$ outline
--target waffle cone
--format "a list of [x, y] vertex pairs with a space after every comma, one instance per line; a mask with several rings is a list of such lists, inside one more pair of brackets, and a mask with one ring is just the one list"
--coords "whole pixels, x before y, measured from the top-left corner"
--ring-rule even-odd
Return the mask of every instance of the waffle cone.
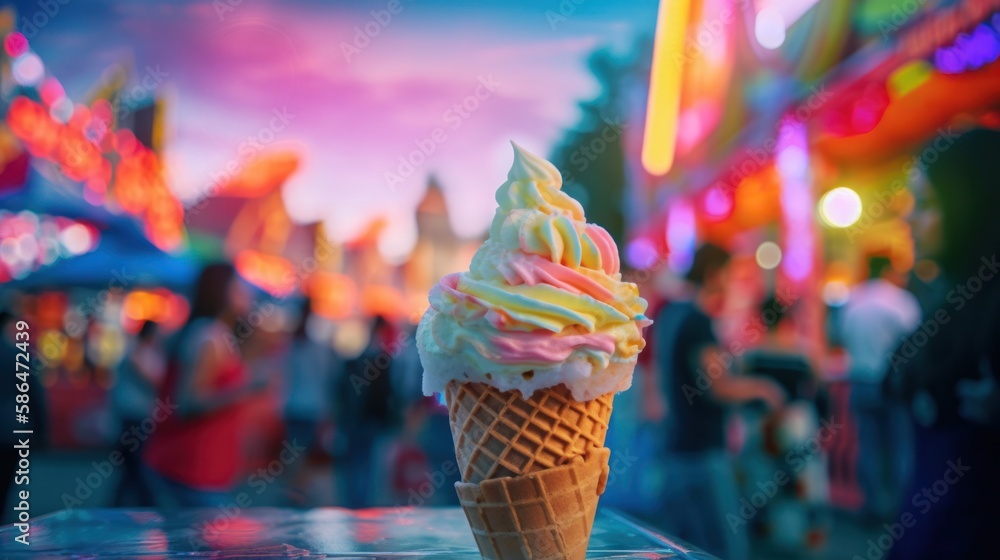
[[588, 401], [577, 402], [564, 385], [539, 390], [527, 400], [519, 391], [501, 391], [483, 383], [462, 383], [451, 381], [445, 391], [458, 464], [463, 482], [477, 483], [496, 478], [518, 476], [561, 466], [591, 450], [603, 448], [612, 407], [613, 392]]
[[525, 475], [487, 480], [479, 484], [458, 482], [456, 489], [482, 557], [491, 560], [584, 560], [595, 517], [598, 501], [606, 486], [610, 451], [606, 448], [593, 449], [585, 456], [579, 456], [562, 466]]

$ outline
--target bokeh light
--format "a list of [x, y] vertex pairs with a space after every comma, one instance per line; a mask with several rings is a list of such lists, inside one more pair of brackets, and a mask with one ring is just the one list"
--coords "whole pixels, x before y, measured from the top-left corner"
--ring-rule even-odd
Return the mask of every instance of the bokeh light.
[[86, 252], [91, 249], [93, 242], [92, 237], [88, 228], [82, 224], [73, 224], [62, 231], [59, 236], [61, 243], [71, 255], [78, 255]]
[[54, 106], [55, 104], [65, 98], [65, 91], [61, 83], [53, 77], [46, 78], [39, 88], [39, 94], [43, 102], [50, 107]]
[[717, 186], [708, 190], [705, 195], [704, 202], [704, 209], [707, 215], [716, 219], [724, 219], [732, 213], [734, 207], [734, 203], [732, 195], [722, 188]]
[[1000, 33], [986, 23], [982, 23], [969, 33], [959, 34], [952, 45], [939, 48], [934, 52], [934, 64], [942, 72], [948, 74], [955, 74], [977, 69], [996, 60], [1000, 55]]
[[772, 270], [780, 265], [782, 258], [782, 252], [779, 246], [775, 242], [767, 241], [760, 244], [756, 251], [755, 256], [758, 266], [766, 270]]
[[779, 48], [784, 43], [786, 35], [785, 21], [780, 12], [776, 9], [771, 7], [767, 7], [758, 12], [755, 21], [754, 30], [754, 34], [757, 41], [763, 48], [771, 50]]
[[27, 52], [13, 60], [12, 67], [12, 73], [13, 77], [18, 84], [25, 86], [33, 86], [39, 83], [44, 76], [45, 71], [44, 66], [40, 58], [35, 53]]
[[793, 176], [800, 177], [808, 173], [809, 167], [808, 156], [804, 148], [794, 144], [789, 144], [780, 151], [776, 157], [776, 166], [783, 176]]
[[825, 303], [832, 307], [840, 307], [848, 302], [850, 294], [850, 290], [847, 284], [839, 280], [831, 280], [824, 285], [822, 297]]
[[645, 237], [639, 237], [627, 243], [625, 253], [626, 262], [633, 268], [643, 270], [648, 268], [654, 264], [658, 257], [658, 252], [652, 241]]
[[687, 199], [678, 198], [668, 208], [666, 235], [669, 249], [668, 264], [673, 271], [679, 273], [686, 272], [691, 264], [696, 246], [696, 218], [693, 206]]
[[838, 187], [826, 193], [820, 200], [820, 215], [823, 221], [833, 227], [845, 228], [854, 224], [861, 217], [862, 209], [862, 202], [860, 196], [853, 190], [847, 187]]
[[28, 51], [28, 39], [22, 34], [16, 31], [8, 34], [4, 41], [4, 48], [7, 55], [13, 58], [18, 57]]

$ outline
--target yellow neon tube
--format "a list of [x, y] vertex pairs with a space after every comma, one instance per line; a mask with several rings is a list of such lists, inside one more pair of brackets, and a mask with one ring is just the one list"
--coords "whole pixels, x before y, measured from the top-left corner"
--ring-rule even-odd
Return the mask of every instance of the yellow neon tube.
[[670, 170], [674, 161], [684, 61], [684, 47], [689, 16], [690, 0], [661, 0], [658, 10], [643, 142], [641, 158], [644, 168], [652, 175], [664, 175]]

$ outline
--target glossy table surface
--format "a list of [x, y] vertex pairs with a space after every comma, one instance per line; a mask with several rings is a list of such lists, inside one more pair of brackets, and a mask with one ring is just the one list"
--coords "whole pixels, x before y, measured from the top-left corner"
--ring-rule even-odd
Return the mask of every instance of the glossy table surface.
[[[463, 513], [460, 508], [388, 508], [351, 511], [337, 508], [298, 510], [267, 508], [234, 508], [227, 510], [218, 508], [163, 511], [112, 509], [83, 509], [59, 512], [32, 519], [30, 527], [30, 544], [26, 546], [13, 540], [21, 533], [16, 526], [8, 525], [0, 528], [0, 558], [131, 558], [154, 559], [195, 558], [430, 558], [443, 559], [478, 558], [477, 549]], [[601, 509], [598, 513], [588, 551], [588, 558], [707, 559], [711, 557], [655, 532], [610, 509]]]

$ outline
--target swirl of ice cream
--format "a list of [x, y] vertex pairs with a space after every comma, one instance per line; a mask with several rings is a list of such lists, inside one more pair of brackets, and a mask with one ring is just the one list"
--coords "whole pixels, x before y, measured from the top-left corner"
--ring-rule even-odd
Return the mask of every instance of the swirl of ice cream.
[[562, 181], [559, 171], [550, 163], [514, 145], [514, 161], [506, 181], [495, 194], [498, 205], [488, 239], [475, 254], [468, 272], [445, 276], [430, 292], [430, 307], [418, 326], [417, 343], [424, 369], [424, 394], [441, 391], [450, 380], [483, 382], [503, 390], [519, 389], [523, 394], [564, 383], [578, 401], [629, 388], [637, 355], [645, 345], [640, 329], [650, 322], [644, 315], [647, 305], [634, 283], [622, 282], [617, 247], [605, 229], [586, 222], [581, 204], [560, 190]]

